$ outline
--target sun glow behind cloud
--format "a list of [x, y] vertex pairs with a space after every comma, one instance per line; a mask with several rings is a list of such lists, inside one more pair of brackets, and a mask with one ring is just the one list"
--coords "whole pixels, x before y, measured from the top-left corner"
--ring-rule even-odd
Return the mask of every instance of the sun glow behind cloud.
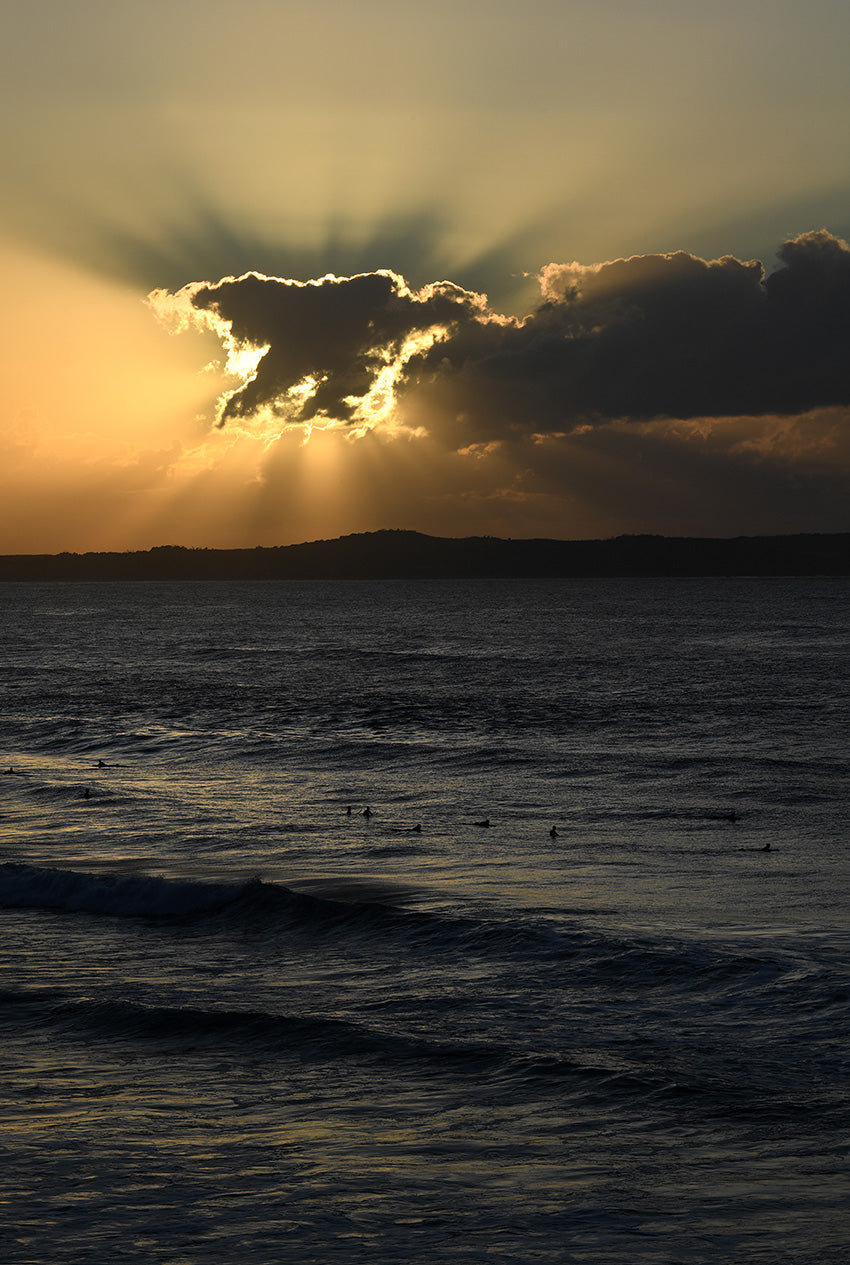
[[226, 352], [225, 373], [240, 377], [239, 385], [222, 392], [216, 416], [217, 425], [250, 423], [250, 432], [276, 438], [295, 427], [307, 438], [315, 427], [325, 430], [341, 427], [355, 438], [376, 427], [387, 435], [399, 433], [398, 389], [410, 361], [425, 356], [449, 338], [457, 322], [514, 325], [514, 318], [498, 316], [488, 308], [486, 296], [464, 290], [449, 282], [431, 283], [414, 292], [400, 275], [388, 270], [348, 277], [327, 276], [309, 281], [269, 277], [254, 272], [212, 283], [194, 282], [175, 293], [157, 289], [147, 298], [153, 312], [172, 333], [195, 327], [216, 334]]
[[[718, 0], [710, 7], [651, 0], [435, 0], [428, 8], [365, 0], [150, 0], [143, 8], [98, 0], [9, 5], [0, 49], [0, 95], [9, 124], [1, 142], [0, 257], [9, 298], [2, 329], [5, 366], [0, 468], [0, 550], [279, 543], [391, 525], [446, 533], [604, 535], [618, 530], [775, 531], [847, 524], [847, 422], [837, 382], [825, 397], [737, 395], [726, 355], [703, 356], [701, 399], [680, 373], [682, 359], [639, 356], [630, 326], [594, 313], [597, 359], [562, 358], [574, 332], [536, 315], [542, 297], [558, 307], [571, 283], [584, 286], [588, 322], [625, 265], [638, 258], [712, 282], [758, 283], [751, 255], [772, 270], [779, 242], [827, 223], [838, 238], [850, 231], [850, 82], [844, 64], [850, 25], [847, 5]], [[334, 274], [373, 295], [365, 326], [339, 327], [335, 301], [322, 316], [335, 333], [319, 356], [320, 338], [276, 339], [185, 302], [254, 272], [298, 280], [287, 297]], [[171, 292], [184, 339], [171, 339], [141, 305], [147, 291]], [[656, 366], [644, 399], [636, 400], [637, 364]]]

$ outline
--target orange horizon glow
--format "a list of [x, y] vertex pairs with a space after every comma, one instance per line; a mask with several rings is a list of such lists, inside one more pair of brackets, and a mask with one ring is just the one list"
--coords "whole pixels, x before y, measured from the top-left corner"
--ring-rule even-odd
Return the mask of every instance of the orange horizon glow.
[[[7, 298], [0, 320], [3, 396], [0, 418], [0, 553], [145, 549], [164, 544], [222, 547], [287, 544], [395, 526], [434, 534], [586, 538], [630, 533], [724, 535], [848, 529], [850, 480], [848, 411], [836, 393], [787, 417], [765, 409], [757, 416], [583, 416], [547, 397], [544, 419], [533, 373], [516, 386], [512, 417], [497, 417], [512, 384], [494, 373], [484, 389], [460, 357], [441, 375], [440, 354], [451, 360], [451, 330], [437, 319], [371, 348], [370, 381], [307, 418], [328, 370], [312, 365], [255, 410], [216, 426], [267, 356], [266, 345], [231, 339], [226, 322], [188, 310], [191, 290], [252, 272], [307, 288], [323, 278], [382, 274], [404, 278], [405, 298], [452, 285], [493, 324], [518, 325], [544, 300], [558, 303], [575, 280], [604, 292], [613, 261], [668, 258], [760, 260], [769, 275], [779, 243], [827, 226], [836, 239], [850, 235], [850, 88], [845, 65], [850, 9], [830, 4], [817, 14], [786, 4], [775, 22], [760, 4], [720, 0], [708, 10], [651, 0], [643, 5], [575, 3], [399, 6], [368, 0], [355, 10], [337, 0], [302, 6], [247, 0], [241, 8], [183, 0], [123, 7], [96, 0], [9, 7], [0, 53], [6, 127], [0, 145], [6, 178], [0, 191], [0, 259]], [[176, 338], [153, 317], [150, 294], [158, 311], [186, 329]], [[475, 365], [498, 355], [484, 347]]]

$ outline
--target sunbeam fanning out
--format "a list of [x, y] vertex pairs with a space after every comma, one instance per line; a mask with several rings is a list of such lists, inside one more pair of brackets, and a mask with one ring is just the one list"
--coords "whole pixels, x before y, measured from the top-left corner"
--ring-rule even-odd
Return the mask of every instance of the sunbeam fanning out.
[[[848, 273], [850, 222], [850, 82], [846, 70], [850, 7], [827, 0], [816, 10], [783, 2], [770, 22], [756, 0], [694, 5], [488, 0], [422, 6], [285, 0], [151, 0], [144, 6], [44, 0], [8, 6], [0, 55], [0, 97], [8, 124], [1, 137], [0, 254], [7, 301], [0, 315], [5, 390], [0, 430], [0, 551], [273, 544], [395, 526], [447, 534], [583, 536], [637, 531], [720, 535], [848, 527]], [[322, 469], [346, 491], [323, 496]]]

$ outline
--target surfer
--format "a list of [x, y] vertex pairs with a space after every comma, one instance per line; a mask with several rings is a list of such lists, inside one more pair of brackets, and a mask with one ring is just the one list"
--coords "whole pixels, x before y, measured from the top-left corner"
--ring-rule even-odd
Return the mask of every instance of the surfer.
[[362, 815], [368, 819], [372, 816], [372, 811], [368, 805], [363, 811]]
[[421, 823], [418, 823], [412, 827], [412, 832], [421, 833]]
[[550, 838], [555, 838], [558, 836], [558, 832], [557, 827], [553, 825], [549, 832]]
[[477, 827], [490, 827], [490, 818], [473, 823]]

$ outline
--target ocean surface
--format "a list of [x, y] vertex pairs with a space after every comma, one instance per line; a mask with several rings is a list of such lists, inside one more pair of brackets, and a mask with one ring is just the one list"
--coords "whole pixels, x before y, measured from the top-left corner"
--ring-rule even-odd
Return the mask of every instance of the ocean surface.
[[7, 1265], [70, 1263], [524, 1262], [846, 1264], [850, 1255], [850, 586], [846, 579], [3, 585], [0, 762], [0, 1259]]

